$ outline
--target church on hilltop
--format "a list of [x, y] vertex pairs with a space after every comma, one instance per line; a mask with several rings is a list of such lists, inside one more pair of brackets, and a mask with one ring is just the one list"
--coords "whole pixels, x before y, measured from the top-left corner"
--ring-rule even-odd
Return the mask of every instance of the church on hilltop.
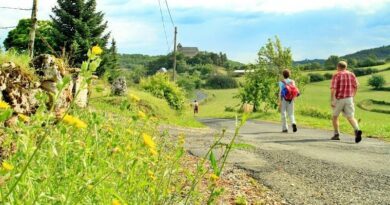
[[184, 54], [184, 56], [191, 58], [195, 56], [199, 53], [199, 49], [196, 47], [183, 47], [180, 43], [177, 45], [177, 49], [179, 53], [180, 52]]

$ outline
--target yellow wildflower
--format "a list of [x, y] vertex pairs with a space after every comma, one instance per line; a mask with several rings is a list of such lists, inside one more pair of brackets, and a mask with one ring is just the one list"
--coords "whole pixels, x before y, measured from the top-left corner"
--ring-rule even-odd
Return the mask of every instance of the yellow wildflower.
[[150, 148], [151, 149], [156, 149], [156, 145], [151, 136], [145, 133], [142, 134], [142, 135], [144, 142], [144, 144]]
[[25, 122], [29, 122], [30, 120], [31, 119], [27, 116], [23, 114], [18, 114], [18, 118], [22, 121]]
[[156, 180], [156, 178], [153, 172], [149, 170], [148, 173], [149, 177], [153, 180]]
[[93, 46], [92, 49], [92, 54], [96, 55], [100, 55], [104, 52], [103, 51], [99, 46]]
[[3, 169], [8, 170], [6, 171], [10, 171], [14, 169], [14, 166], [9, 163], [4, 161], [2, 164]]
[[93, 185], [87, 185], [87, 189], [90, 190], [92, 190], [94, 188]]
[[158, 152], [154, 149], [150, 149], [150, 153], [155, 156], [159, 155], [158, 154]]
[[115, 153], [117, 153], [121, 151], [122, 150], [118, 147], [114, 147], [116, 148], [113, 148], [112, 152]]
[[219, 178], [220, 177], [214, 174], [212, 174], [211, 173], [210, 178], [212, 181], [217, 181]]
[[137, 96], [133, 94], [129, 94], [129, 97], [131, 101], [135, 102], [139, 102], [140, 100], [141, 99]]
[[5, 102], [0, 100], [0, 109], [6, 109], [10, 108], [10, 105], [9, 104]]
[[179, 144], [181, 145], [185, 144], [185, 136], [182, 134], [180, 134], [178, 138], [179, 138]]
[[146, 118], [146, 114], [142, 111], [138, 111], [138, 117], [142, 119]]
[[70, 115], [65, 115], [65, 117], [63, 119], [64, 122], [70, 125], [74, 126], [78, 128], [86, 128], [87, 126], [87, 124], [79, 119]]
[[113, 199], [112, 201], [112, 205], [121, 205], [120, 201], [116, 199]]

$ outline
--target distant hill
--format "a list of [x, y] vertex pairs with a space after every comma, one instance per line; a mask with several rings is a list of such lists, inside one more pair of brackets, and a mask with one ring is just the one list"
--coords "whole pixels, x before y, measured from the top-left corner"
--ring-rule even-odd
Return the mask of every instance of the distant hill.
[[367, 59], [367, 58], [372, 56], [376, 56], [378, 60], [384, 60], [390, 57], [390, 45], [386, 46], [384, 46], [376, 48], [362, 50], [355, 53], [342, 56], [342, 58], [347, 58], [347, 59], [351, 58], [360, 59]]
[[[386, 46], [362, 50], [354, 53], [345, 55], [340, 57], [340, 58], [345, 59], [349, 59], [353, 58], [357, 60], [363, 60], [371, 57], [376, 56], [377, 60], [385, 60], [390, 57], [390, 45]], [[313, 63], [319, 63], [323, 65], [326, 59], [306, 59], [304, 60], [298, 61], [294, 61], [294, 65], [303, 65]]]
[[315, 59], [309, 60], [311, 59], [306, 59], [304, 60], [298, 61], [294, 61], [293, 64], [296, 65], [301, 65], [313, 63], [318, 63], [322, 65], [324, 64], [325, 60], [323, 59]]

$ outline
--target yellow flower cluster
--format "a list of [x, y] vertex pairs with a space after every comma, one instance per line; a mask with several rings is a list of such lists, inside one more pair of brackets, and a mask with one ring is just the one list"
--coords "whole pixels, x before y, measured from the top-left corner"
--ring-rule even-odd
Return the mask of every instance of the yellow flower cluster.
[[142, 134], [142, 135], [144, 142], [144, 144], [150, 148], [151, 149], [156, 149], [156, 145], [151, 136], [145, 133]]
[[137, 96], [133, 94], [129, 94], [129, 97], [131, 101], [138, 103], [140, 100], [141, 99]]
[[138, 117], [142, 119], [145, 119], [146, 118], [146, 114], [144, 112], [140, 111], [138, 111]]
[[219, 178], [220, 177], [214, 174], [211, 174], [210, 176], [210, 180], [214, 182], [218, 180]]
[[14, 169], [13, 165], [12, 165], [9, 163], [4, 161], [3, 163], [2, 161], [2, 168], [8, 171], [10, 171]]
[[9, 104], [5, 102], [0, 100], [0, 109], [6, 109], [10, 108], [10, 105]]
[[92, 47], [92, 54], [96, 55], [100, 55], [104, 52], [103, 51], [99, 46], [96, 46]]
[[180, 145], [184, 145], [185, 143], [185, 138], [184, 134], [181, 133], [178, 138], [178, 140]]
[[149, 177], [153, 180], [156, 180], [156, 178], [153, 172], [149, 170], [148, 173]]
[[148, 147], [151, 154], [156, 156], [157, 154], [158, 156], [158, 153], [156, 149], [156, 145], [151, 136], [145, 133], [142, 134], [142, 135], [144, 142], [144, 144]]
[[78, 128], [87, 128], [87, 124], [79, 119], [73, 116], [67, 114], [63, 119], [64, 122], [70, 125], [74, 126]]
[[116, 199], [113, 199], [112, 201], [112, 205], [121, 205], [120, 201]]
[[30, 120], [31, 119], [27, 116], [23, 114], [18, 114], [18, 118], [23, 122], [29, 122]]

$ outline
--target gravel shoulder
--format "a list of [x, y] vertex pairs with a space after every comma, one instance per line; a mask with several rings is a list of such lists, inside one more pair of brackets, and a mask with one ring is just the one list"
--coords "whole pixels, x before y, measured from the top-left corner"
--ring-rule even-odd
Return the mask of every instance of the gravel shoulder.
[[[341, 136], [341, 141], [330, 141], [331, 132], [322, 130], [304, 128], [293, 134], [283, 134], [279, 132], [280, 128], [279, 124], [249, 121], [240, 131], [237, 143], [248, 144], [255, 148], [247, 150], [234, 149], [228, 160], [231, 165], [247, 171], [253, 177], [283, 199], [284, 203], [297, 204], [390, 204], [390, 144], [379, 140], [364, 138], [360, 144], [355, 144], [353, 136], [345, 135]], [[222, 141], [227, 143], [233, 134], [235, 125], [234, 120], [226, 119], [203, 119], [201, 120], [209, 129], [190, 130], [186, 129], [173, 131], [185, 133], [187, 137], [186, 147], [194, 156], [203, 156], [209, 146], [213, 141], [215, 135], [226, 129], [226, 138]]]

